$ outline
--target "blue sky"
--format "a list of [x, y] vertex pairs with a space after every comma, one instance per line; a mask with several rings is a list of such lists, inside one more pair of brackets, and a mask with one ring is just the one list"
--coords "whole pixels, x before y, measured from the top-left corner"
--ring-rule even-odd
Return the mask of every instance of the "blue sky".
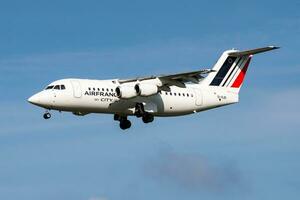
[[[0, 199], [46, 199], [100, 200], [131, 199], [269, 199], [296, 199], [300, 194], [299, 128], [300, 68], [298, 52], [300, 29], [299, 0], [286, 3], [270, 1], [196, 1], [180, 2], [179, 1], [2, 1], [0, 8], [0, 88], [2, 92], [0, 105]], [[210, 68], [224, 50], [233, 48], [246, 49], [273, 44], [281, 46], [280, 50], [255, 56], [247, 74], [238, 104], [193, 115], [175, 118], [157, 118], [154, 123], [145, 126], [141, 121], [133, 118], [133, 127], [124, 134], [110, 115], [91, 115], [79, 117], [70, 114], [53, 112], [53, 117], [49, 122], [42, 119], [43, 110], [28, 104], [26, 99], [53, 80], [70, 77], [95, 78], [99, 79], [168, 73]]]

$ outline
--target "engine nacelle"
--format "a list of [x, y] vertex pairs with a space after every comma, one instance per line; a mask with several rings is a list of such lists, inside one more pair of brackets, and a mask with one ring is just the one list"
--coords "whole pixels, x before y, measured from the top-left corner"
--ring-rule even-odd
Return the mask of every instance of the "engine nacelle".
[[137, 95], [145, 97], [157, 94], [158, 93], [158, 89], [157, 85], [151, 84], [147, 84], [140, 83], [136, 84], [134, 88], [137, 94]]
[[117, 97], [121, 98], [122, 99], [128, 99], [136, 97], [139, 94], [137, 94], [135, 89], [134, 86], [120, 85], [122, 86], [118, 86], [115, 91], [117, 95]]

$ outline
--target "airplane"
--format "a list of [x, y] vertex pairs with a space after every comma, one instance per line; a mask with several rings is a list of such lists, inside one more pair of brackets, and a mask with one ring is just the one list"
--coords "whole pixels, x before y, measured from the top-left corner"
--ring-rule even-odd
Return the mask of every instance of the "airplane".
[[99, 113], [114, 114], [113, 119], [119, 122], [120, 128], [124, 130], [131, 127], [131, 123], [128, 119], [128, 116], [135, 116], [142, 119], [143, 123], [148, 123], [153, 122], [154, 117], [166, 117], [186, 115], [195, 113], [239, 102], [239, 92], [242, 85], [251, 59], [253, 55], [280, 48], [275, 46], [269, 46], [243, 51], [235, 50], [235, 49], [224, 51], [212, 69], [206, 69], [188, 72], [128, 79], [95, 80], [71, 78], [58, 80], [51, 83], [44, 89], [29, 98], [28, 102], [35, 105], [47, 109], [43, 116], [46, 119], [51, 118], [50, 110], [54, 110], [71, 112], [75, 115], [82, 116], [92, 113]]

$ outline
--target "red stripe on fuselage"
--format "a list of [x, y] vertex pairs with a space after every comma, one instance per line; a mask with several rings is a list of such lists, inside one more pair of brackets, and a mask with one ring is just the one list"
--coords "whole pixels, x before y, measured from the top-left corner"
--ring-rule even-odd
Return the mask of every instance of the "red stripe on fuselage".
[[235, 88], [239, 88], [243, 82], [244, 78], [248, 68], [250, 61], [252, 56], [250, 56], [247, 62], [239, 74], [234, 82], [231, 87]]

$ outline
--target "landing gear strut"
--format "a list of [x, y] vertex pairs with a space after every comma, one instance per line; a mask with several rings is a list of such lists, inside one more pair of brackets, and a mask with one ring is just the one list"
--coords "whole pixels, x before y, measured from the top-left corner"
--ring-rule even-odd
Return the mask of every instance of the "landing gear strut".
[[136, 117], [140, 118], [141, 117], [145, 114], [144, 107], [145, 106], [141, 103], [136, 103], [135, 108], [135, 113]]
[[150, 113], [146, 112], [144, 109], [144, 105], [141, 103], [137, 103], [135, 107], [135, 114], [139, 119], [141, 116], [144, 123], [148, 123], [153, 122], [154, 118], [154, 116]]
[[44, 119], [50, 119], [51, 118], [51, 114], [48, 112], [46, 112], [43, 116]]
[[119, 125], [122, 130], [125, 130], [130, 128], [131, 127], [131, 123], [127, 118], [127, 116], [121, 116], [117, 114], [114, 115], [114, 120], [117, 121], [121, 122], [120, 123]]

